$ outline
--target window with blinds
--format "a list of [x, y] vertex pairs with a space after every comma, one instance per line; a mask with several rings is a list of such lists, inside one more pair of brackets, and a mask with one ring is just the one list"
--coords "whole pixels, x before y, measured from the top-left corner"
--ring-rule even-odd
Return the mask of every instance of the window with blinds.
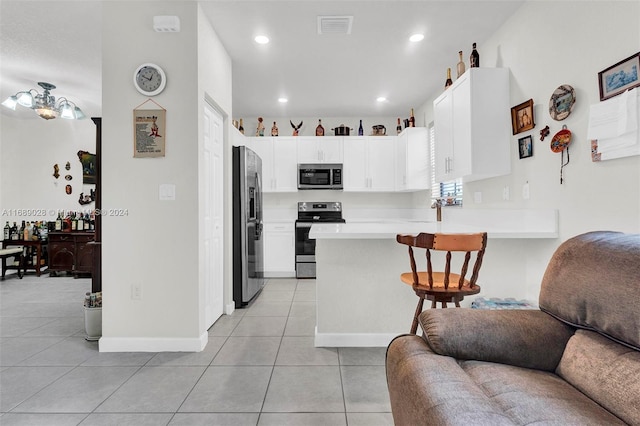
[[443, 206], [462, 206], [463, 190], [462, 180], [458, 179], [446, 182], [436, 182], [436, 167], [435, 160], [436, 156], [435, 137], [435, 129], [434, 124], [432, 121], [428, 126], [428, 132], [430, 151], [431, 178], [432, 198], [444, 199]]

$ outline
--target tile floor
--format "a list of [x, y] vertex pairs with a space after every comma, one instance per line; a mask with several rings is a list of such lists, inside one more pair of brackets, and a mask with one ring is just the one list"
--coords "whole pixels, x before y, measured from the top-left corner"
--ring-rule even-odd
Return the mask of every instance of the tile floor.
[[220, 318], [209, 331], [209, 344], [201, 353], [98, 353], [97, 343], [84, 340], [83, 294], [90, 289], [90, 279], [27, 275], [23, 280], [8, 274], [6, 281], [0, 281], [0, 425], [282, 425], [392, 425], [384, 366], [385, 348], [314, 348], [313, 343], [315, 320], [315, 280], [271, 279], [251, 306]]

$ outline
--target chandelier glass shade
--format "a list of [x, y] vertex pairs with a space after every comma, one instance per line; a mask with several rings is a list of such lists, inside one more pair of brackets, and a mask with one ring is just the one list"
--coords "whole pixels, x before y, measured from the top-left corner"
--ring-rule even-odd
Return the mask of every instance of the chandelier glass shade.
[[30, 89], [26, 91], [21, 91], [3, 101], [2, 105], [15, 111], [17, 105], [32, 109], [42, 118], [48, 120], [59, 117], [67, 119], [82, 119], [86, 117], [80, 108], [73, 102], [63, 97], [58, 100], [49, 92], [57, 87], [52, 84], [44, 82], [38, 82], [38, 84], [43, 90], [42, 95], [34, 89]]

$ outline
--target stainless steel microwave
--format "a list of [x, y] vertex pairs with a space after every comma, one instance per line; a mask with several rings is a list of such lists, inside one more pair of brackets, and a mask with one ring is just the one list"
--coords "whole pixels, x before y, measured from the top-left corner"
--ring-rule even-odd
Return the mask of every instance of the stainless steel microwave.
[[343, 164], [298, 164], [298, 189], [330, 189], [339, 190], [343, 189], [342, 172]]

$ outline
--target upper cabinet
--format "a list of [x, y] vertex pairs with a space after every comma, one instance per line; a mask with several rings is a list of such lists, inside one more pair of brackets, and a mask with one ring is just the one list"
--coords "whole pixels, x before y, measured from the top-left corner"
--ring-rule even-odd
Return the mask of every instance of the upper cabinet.
[[298, 143], [298, 148], [297, 153], [298, 163], [343, 163], [343, 137], [328, 136], [320, 137], [307, 137], [301, 136], [297, 137]]
[[262, 175], [263, 189], [264, 193], [287, 192], [297, 192], [298, 163], [317, 164], [328, 164], [335, 163], [343, 165], [343, 175], [344, 191], [359, 192], [376, 192], [415, 191], [430, 189], [430, 169], [429, 146], [426, 128], [407, 128], [398, 136], [301, 137], [247, 137], [237, 132], [232, 132], [232, 145], [245, 145], [258, 154], [262, 160]]
[[396, 155], [396, 191], [415, 191], [430, 189], [430, 158], [428, 134], [427, 128], [421, 127], [405, 128], [397, 138]]
[[297, 137], [249, 137], [247, 141], [246, 145], [260, 156], [262, 160], [262, 179], [264, 192], [297, 192]]
[[435, 147], [436, 180], [440, 182], [461, 178], [466, 182], [510, 174], [510, 141], [511, 129], [509, 99], [509, 70], [505, 68], [470, 68], [434, 101]]
[[391, 192], [395, 191], [395, 169], [396, 137], [374, 136], [361, 136], [357, 137], [344, 137], [344, 166], [343, 170], [344, 184], [344, 191], [350, 191], [367, 192], [372, 191]]

